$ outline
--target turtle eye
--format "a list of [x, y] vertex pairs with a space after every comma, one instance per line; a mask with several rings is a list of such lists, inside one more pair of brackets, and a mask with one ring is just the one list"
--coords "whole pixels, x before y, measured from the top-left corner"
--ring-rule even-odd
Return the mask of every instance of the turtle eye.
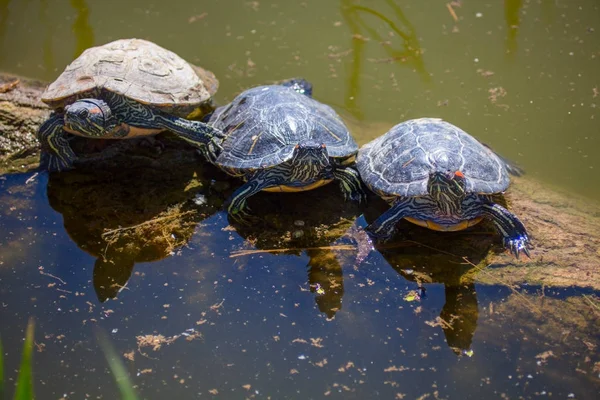
[[89, 114], [88, 110], [84, 109], [83, 109], [78, 112], [78, 116], [83, 119], [84, 119], [88, 118]]

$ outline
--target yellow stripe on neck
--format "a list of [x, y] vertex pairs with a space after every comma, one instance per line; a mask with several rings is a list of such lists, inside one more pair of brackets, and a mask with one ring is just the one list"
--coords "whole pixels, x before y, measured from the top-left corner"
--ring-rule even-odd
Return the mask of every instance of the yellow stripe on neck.
[[326, 179], [324, 180], [320, 180], [304, 186], [294, 186], [282, 185], [266, 188], [262, 190], [270, 192], [298, 192], [312, 190], [330, 183], [334, 179]]
[[458, 223], [449, 225], [443, 225], [436, 223], [432, 221], [427, 221], [414, 218], [410, 217], [403, 217], [408, 221], [417, 225], [428, 228], [432, 230], [439, 231], [460, 231], [477, 224], [484, 218], [482, 217], [478, 217], [473, 219], [467, 220], [462, 221]]

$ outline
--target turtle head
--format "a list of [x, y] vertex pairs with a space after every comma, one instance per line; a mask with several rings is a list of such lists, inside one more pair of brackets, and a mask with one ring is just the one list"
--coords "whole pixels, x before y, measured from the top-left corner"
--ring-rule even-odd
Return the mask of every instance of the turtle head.
[[68, 131], [72, 131], [84, 136], [95, 138], [105, 137], [117, 127], [117, 121], [110, 108], [106, 102], [98, 99], [83, 99], [77, 101], [72, 104], [65, 107], [65, 116], [64, 114], [65, 127]]
[[297, 180], [304, 181], [320, 177], [322, 177], [324, 173], [326, 178], [330, 178], [333, 173], [327, 149], [325, 144], [321, 144], [313, 141], [308, 141], [296, 145], [294, 149], [292, 161], [294, 165], [294, 172], [297, 176]]
[[428, 192], [439, 204], [453, 202], [462, 201], [466, 194], [466, 179], [464, 174], [460, 170], [454, 171], [446, 170], [448, 171], [436, 171], [431, 174], [428, 183]]

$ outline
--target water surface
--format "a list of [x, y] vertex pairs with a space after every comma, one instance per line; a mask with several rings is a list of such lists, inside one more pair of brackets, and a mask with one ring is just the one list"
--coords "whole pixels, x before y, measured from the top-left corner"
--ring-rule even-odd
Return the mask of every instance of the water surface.
[[[16, 373], [26, 321], [32, 315], [36, 322], [35, 382], [38, 398], [117, 398], [118, 391], [96, 339], [98, 329], [109, 334], [142, 398], [357, 398], [525, 398], [551, 396], [555, 398], [595, 398], [600, 388], [597, 293], [580, 287], [558, 288], [475, 284], [472, 278], [484, 273], [456, 258], [419, 246], [402, 244], [370, 255], [360, 267], [354, 263], [355, 249], [342, 236], [355, 220], [364, 225], [363, 209], [344, 202], [335, 185], [299, 195], [259, 194], [253, 201], [262, 222], [250, 228], [229, 225], [221, 205], [238, 183], [209, 167], [191, 164], [171, 174], [124, 170], [115, 180], [88, 172], [32, 176], [28, 174], [2, 177], [0, 181], [0, 321], [9, 390]], [[598, 120], [600, 7], [595, 0], [547, 1], [466, 1], [452, 6], [457, 22], [443, 1], [279, 1], [159, 2], [13, 1], [0, 0], [0, 70], [51, 81], [85, 48], [125, 37], [139, 37], [153, 41], [214, 72], [222, 83], [215, 100], [224, 104], [244, 88], [299, 75], [313, 82], [317, 99], [334, 106], [362, 145], [408, 117], [437, 116], [453, 122], [517, 163], [543, 184], [600, 201]], [[475, 262], [482, 260], [488, 248], [476, 247], [490, 231], [484, 226], [468, 233], [444, 236], [445, 240], [471, 241]], [[421, 242], [439, 249], [440, 234], [419, 232]]]

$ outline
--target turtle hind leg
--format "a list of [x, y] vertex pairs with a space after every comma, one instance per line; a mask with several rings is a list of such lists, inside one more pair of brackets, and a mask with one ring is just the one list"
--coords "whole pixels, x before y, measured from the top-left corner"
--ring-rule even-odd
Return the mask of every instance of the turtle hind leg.
[[516, 216], [506, 209], [498, 204], [492, 203], [483, 205], [483, 214], [494, 223], [497, 229], [503, 237], [504, 246], [518, 259], [521, 251], [529, 257], [531, 256], [528, 248], [530, 243], [528, 234], [523, 224]]
[[68, 142], [67, 137], [63, 129], [64, 123], [63, 116], [53, 112], [48, 119], [41, 125], [36, 136], [40, 142], [42, 150], [40, 160], [40, 168], [51, 172], [68, 170], [73, 168], [73, 162], [77, 160], [77, 157], [71, 148]]
[[340, 187], [346, 200], [350, 199], [351, 200], [356, 201], [360, 204], [366, 201], [367, 196], [363, 188], [363, 184], [357, 171], [349, 166], [345, 168], [336, 168], [333, 173], [336, 179], [340, 181]]
[[251, 210], [247, 205], [248, 198], [266, 188], [285, 184], [289, 181], [283, 174], [279, 173], [277, 168], [270, 168], [272, 169], [258, 171], [244, 184], [233, 193], [228, 201], [228, 205], [227, 209], [230, 217], [237, 222], [246, 225], [250, 224], [254, 218], [250, 215]]
[[390, 209], [389, 209], [373, 222], [365, 228], [366, 231], [379, 242], [383, 242], [389, 240], [395, 233], [397, 224], [402, 218], [416, 214], [413, 204], [412, 198], [401, 199], [403, 198], [398, 198], [394, 203]]
[[[154, 111], [154, 117], [152, 121], [148, 123], [149, 127], [158, 127], [166, 129], [172, 132], [191, 145], [199, 149], [210, 162], [214, 162], [222, 150], [221, 143], [225, 135], [219, 130], [203, 122], [190, 120]], [[138, 125], [137, 122], [132, 122], [131, 125]]]

